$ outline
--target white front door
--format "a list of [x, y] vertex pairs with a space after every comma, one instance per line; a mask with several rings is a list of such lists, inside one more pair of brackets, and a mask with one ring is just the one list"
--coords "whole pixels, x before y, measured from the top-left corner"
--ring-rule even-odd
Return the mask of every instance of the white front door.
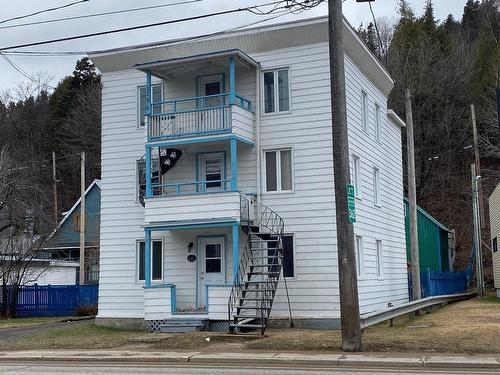
[[225, 272], [224, 268], [225, 262], [225, 242], [224, 237], [208, 237], [198, 239], [198, 302], [198, 307], [201, 308], [206, 307], [206, 285], [225, 284]]
[[222, 94], [223, 84], [223, 76], [220, 74], [211, 75], [199, 77], [198, 85], [199, 95], [203, 97], [208, 96], [208, 98], [203, 98], [199, 104], [200, 107], [204, 108], [213, 107], [217, 107], [223, 105], [224, 101], [223, 97], [217, 95]]
[[224, 162], [224, 154], [221, 152], [201, 154], [200, 153], [198, 161], [199, 165], [198, 169], [199, 173], [197, 177], [199, 181], [205, 181], [200, 185], [200, 191], [205, 191], [226, 190], [226, 183], [221, 181], [225, 179]]

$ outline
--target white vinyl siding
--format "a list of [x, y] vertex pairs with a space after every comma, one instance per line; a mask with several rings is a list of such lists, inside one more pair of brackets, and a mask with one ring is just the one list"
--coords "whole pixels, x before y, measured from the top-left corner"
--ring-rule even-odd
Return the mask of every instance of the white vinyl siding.
[[362, 96], [361, 106], [362, 112], [362, 129], [366, 132], [368, 132], [369, 118], [368, 94], [364, 91], [361, 92]]
[[383, 278], [384, 272], [383, 267], [384, 269], [383, 249], [382, 241], [380, 240], [376, 240], [376, 263], [377, 277], [379, 280]]
[[264, 113], [267, 114], [286, 112], [290, 111], [290, 94], [289, 75], [288, 68], [277, 69], [263, 72], [263, 103]]
[[375, 140], [379, 142], [381, 141], [381, 110], [379, 105], [377, 103], [375, 106]]
[[[145, 125], [146, 109], [146, 86], [138, 86], [137, 97], [138, 109], [137, 113], [138, 119], [138, 126], [142, 127]], [[151, 86], [151, 90], [152, 102], [162, 102], [162, 84], [155, 84]], [[155, 105], [152, 109], [152, 113], [161, 113], [161, 105]]]
[[381, 194], [380, 181], [380, 171], [377, 167], [373, 167], [373, 189], [374, 205], [378, 207], [380, 207], [381, 203], [380, 194]]
[[363, 244], [363, 240], [361, 236], [357, 236], [355, 237], [356, 263], [356, 270], [358, 278], [363, 278], [364, 274], [364, 261]]
[[352, 159], [352, 185], [354, 186], [355, 194], [356, 198], [361, 198], [362, 192], [361, 170], [361, 162], [359, 156], [355, 155], [354, 155]]
[[266, 192], [289, 192], [293, 190], [293, 177], [292, 154], [292, 149], [281, 149], [279, 150], [268, 150], [264, 151], [264, 166], [265, 174], [264, 183]]

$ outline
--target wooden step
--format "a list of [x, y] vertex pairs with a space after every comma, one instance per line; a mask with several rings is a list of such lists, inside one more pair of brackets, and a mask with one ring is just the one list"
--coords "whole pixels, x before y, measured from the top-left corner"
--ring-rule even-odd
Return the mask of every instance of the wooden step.
[[260, 324], [242, 323], [240, 324], [236, 323], [232, 323], [231, 322], [230, 327], [235, 328], [254, 328], [261, 329], [262, 327], [262, 325]]

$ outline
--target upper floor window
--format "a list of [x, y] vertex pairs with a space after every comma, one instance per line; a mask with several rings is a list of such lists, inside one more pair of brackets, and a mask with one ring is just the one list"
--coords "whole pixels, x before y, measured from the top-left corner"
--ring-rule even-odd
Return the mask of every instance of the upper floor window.
[[[136, 161], [136, 201], [141, 202], [145, 196], [146, 186], [146, 162], [144, 158], [143, 158]], [[152, 190], [153, 195], [161, 195], [161, 187], [157, 186], [160, 184], [159, 167], [159, 161], [157, 157], [151, 159], [151, 184], [153, 185]]]
[[[139, 86], [138, 89], [138, 126], [144, 126], [146, 122], [146, 86]], [[162, 102], [162, 84], [156, 84], [151, 86], [152, 94], [152, 102]], [[154, 105], [152, 109], [152, 113], [161, 113], [161, 105]]]
[[361, 196], [361, 165], [360, 158], [357, 156], [353, 156], [352, 173], [352, 184], [354, 188], [355, 194], [356, 197], [360, 198]]
[[380, 107], [377, 103], [375, 106], [375, 139], [378, 141], [382, 140], [381, 139], [381, 112]]
[[265, 159], [265, 192], [273, 192], [292, 191], [292, 149], [279, 149], [281, 150], [264, 151]]
[[364, 91], [362, 91], [362, 127], [364, 131], [368, 132], [368, 94]]
[[374, 199], [374, 203], [376, 206], [380, 206], [380, 172], [378, 168], [374, 167], [373, 170], [373, 179]]
[[289, 76], [289, 71], [287, 67], [282, 69], [277, 69], [263, 72], [263, 85], [264, 107], [264, 114], [286, 112], [290, 110], [290, 99]]

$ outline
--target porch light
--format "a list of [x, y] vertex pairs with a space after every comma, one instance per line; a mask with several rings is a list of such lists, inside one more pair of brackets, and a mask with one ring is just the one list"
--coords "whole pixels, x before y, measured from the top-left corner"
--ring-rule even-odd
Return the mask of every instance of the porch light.
[[187, 249], [189, 253], [192, 251], [194, 245], [193, 242], [189, 242], [188, 246], [187, 244]]

